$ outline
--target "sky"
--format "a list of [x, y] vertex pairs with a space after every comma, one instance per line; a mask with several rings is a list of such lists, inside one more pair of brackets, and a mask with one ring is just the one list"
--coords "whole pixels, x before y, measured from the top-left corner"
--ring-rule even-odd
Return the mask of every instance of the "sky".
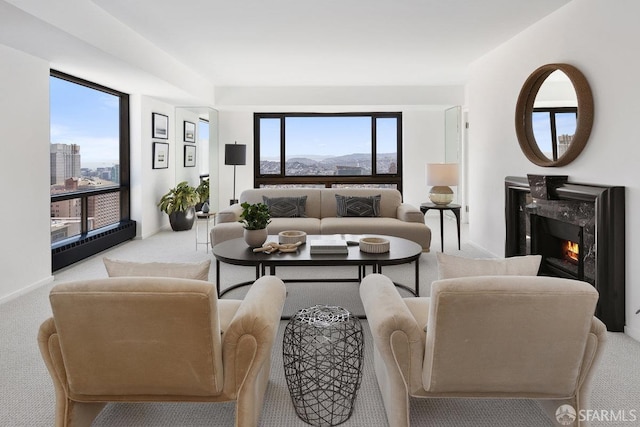
[[[338, 156], [356, 153], [371, 153], [371, 117], [344, 116], [320, 117], [286, 117], [285, 122], [286, 158], [309, 155], [320, 156]], [[260, 124], [260, 150], [262, 159], [279, 159], [280, 137], [280, 119], [262, 118]], [[377, 118], [377, 150], [381, 153], [397, 151], [397, 120], [393, 118]]]
[[51, 143], [76, 144], [80, 145], [81, 167], [87, 167], [112, 166], [119, 163], [119, 97], [54, 77], [50, 77], [50, 113]]

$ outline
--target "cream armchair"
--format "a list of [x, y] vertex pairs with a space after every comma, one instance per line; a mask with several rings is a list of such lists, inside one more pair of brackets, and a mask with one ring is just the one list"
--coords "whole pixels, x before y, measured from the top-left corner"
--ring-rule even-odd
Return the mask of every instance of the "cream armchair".
[[525, 398], [545, 400], [543, 406], [555, 418], [556, 407], [569, 403], [577, 412], [588, 405], [590, 378], [606, 337], [606, 327], [593, 315], [598, 297], [597, 291], [589, 284], [573, 280], [547, 277], [501, 276], [468, 277], [435, 281], [431, 288], [431, 297], [401, 298], [390, 279], [379, 274], [365, 276], [361, 284], [360, 293], [373, 337], [375, 370], [390, 426], [409, 426], [409, 396], [421, 398], [438, 397]]
[[264, 276], [254, 283], [243, 300], [218, 300], [215, 287], [204, 281], [177, 278], [125, 277], [79, 281], [55, 286], [49, 295], [54, 316], [41, 325], [38, 338], [40, 350], [53, 380], [56, 394], [56, 426], [89, 426], [107, 402], [146, 402], [155, 401], [219, 402], [236, 400], [236, 426], [257, 426], [270, 373], [270, 357], [285, 298], [285, 286], [281, 280], [273, 276]]

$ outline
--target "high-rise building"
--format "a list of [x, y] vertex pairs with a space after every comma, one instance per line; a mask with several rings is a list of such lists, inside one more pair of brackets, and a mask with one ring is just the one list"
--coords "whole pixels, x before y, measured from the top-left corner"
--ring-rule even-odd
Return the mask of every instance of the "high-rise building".
[[108, 193], [95, 196], [89, 197], [88, 202], [88, 216], [93, 219], [93, 227], [98, 228], [119, 222], [120, 218], [120, 193]]
[[67, 178], [82, 176], [81, 175], [81, 167], [80, 146], [76, 144], [50, 144], [50, 185], [63, 184]]
[[570, 145], [573, 139], [573, 135], [564, 134], [557, 136], [558, 142], [558, 154], [557, 152], [558, 157], [560, 157], [566, 152]]

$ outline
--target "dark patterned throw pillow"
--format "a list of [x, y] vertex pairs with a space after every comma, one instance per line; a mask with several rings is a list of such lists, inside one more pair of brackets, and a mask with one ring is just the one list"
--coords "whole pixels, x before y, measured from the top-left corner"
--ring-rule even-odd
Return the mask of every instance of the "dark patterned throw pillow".
[[344, 196], [336, 194], [337, 212], [337, 217], [376, 217], [380, 216], [380, 207], [381, 195], [369, 196]]
[[278, 217], [306, 217], [305, 209], [306, 205], [307, 196], [291, 197], [276, 197], [270, 198], [263, 195], [263, 202], [268, 206], [270, 215], [275, 218]]

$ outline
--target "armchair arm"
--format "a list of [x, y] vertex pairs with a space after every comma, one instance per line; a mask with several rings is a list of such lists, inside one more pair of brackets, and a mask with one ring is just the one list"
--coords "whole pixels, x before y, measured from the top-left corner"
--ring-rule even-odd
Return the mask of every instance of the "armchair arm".
[[38, 343], [41, 354], [52, 379], [56, 398], [55, 422], [56, 426], [68, 425], [68, 420], [74, 420], [75, 425], [82, 425], [89, 426], [106, 404], [105, 402], [90, 402], [84, 403], [72, 401], [69, 397], [69, 386], [55, 323], [53, 318], [48, 318], [41, 324], [38, 334]]
[[418, 325], [413, 315], [389, 278], [380, 274], [370, 274], [363, 279], [360, 288], [360, 294], [371, 330], [376, 351], [386, 368], [390, 383], [399, 386], [402, 382], [406, 388], [405, 393], [421, 385], [422, 366], [424, 355], [424, 325]]
[[57, 332], [54, 320], [52, 317], [45, 320], [40, 326], [38, 336], [38, 343], [40, 351], [46, 366], [52, 378], [54, 385], [56, 394], [62, 394], [62, 396], [66, 396], [68, 385], [61, 354]]
[[594, 368], [599, 362], [601, 358], [604, 346], [607, 340], [607, 329], [603, 322], [594, 316], [592, 319], [590, 331], [585, 348], [579, 379], [580, 401], [582, 407], [590, 409], [591, 382], [593, 376]]
[[397, 218], [403, 221], [407, 222], [411, 222], [424, 223], [424, 216], [421, 211], [412, 205], [405, 203], [401, 203], [397, 209]]
[[216, 217], [216, 223], [221, 224], [219, 223], [236, 222], [240, 220], [240, 216], [242, 212], [241, 204], [237, 203], [221, 210], [218, 213]]
[[[286, 294], [286, 289], [283, 281], [274, 276], [264, 276], [254, 282], [238, 309], [222, 338], [225, 391], [235, 394], [245, 388], [250, 391], [252, 383], [259, 380], [259, 375], [265, 364], [269, 364], [272, 348], [278, 328]], [[266, 366], [267, 372], [270, 366]]]

